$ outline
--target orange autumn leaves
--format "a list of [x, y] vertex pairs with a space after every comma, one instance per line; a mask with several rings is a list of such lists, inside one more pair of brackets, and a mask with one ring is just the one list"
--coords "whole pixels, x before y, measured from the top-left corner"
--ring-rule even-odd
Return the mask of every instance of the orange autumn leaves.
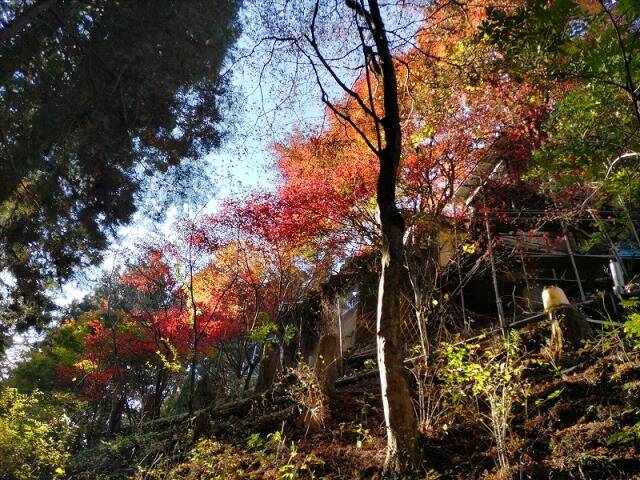
[[[436, 5], [425, 12], [425, 25], [417, 34], [416, 46], [398, 54], [396, 63], [401, 107], [403, 139], [403, 158], [398, 180], [398, 202], [409, 225], [421, 218], [448, 213], [456, 190], [479, 163], [489, 159], [493, 162], [503, 161], [512, 178], [518, 177], [527, 166], [531, 151], [540, 136], [539, 125], [546, 113], [544, 96], [525, 80], [516, 81], [495, 67], [496, 51], [475, 36], [485, 15], [484, 5], [469, 2], [463, 9], [459, 4]], [[384, 135], [376, 130], [375, 123], [357, 102], [352, 99], [334, 105], [340, 114], [328, 110], [326, 126], [313, 132], [294, 132], [287, 141], [273, 146], [281, 182], [275, 193], [253, 198], [245, 213], [257, 225], [269, 218], [278, 238], [360, 248], [375, 244], [378, 232], [375, 216], [375, 195], [378, 170], [377, 158], [368, 146], [384, 147]], [[367, 108], [384, 118], [376, 72], [363, 71], [353, 86]], [[517, 6], [518, 2], [505, 2], [503, 6]]]

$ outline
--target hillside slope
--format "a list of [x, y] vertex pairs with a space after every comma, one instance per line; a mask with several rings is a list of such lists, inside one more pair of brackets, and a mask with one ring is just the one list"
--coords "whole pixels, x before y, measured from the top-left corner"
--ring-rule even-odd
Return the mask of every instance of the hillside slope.
[[[446, 382], [436, 378], [432, 385], [430, 427], [424, 428], [423, 449], [424, 467], [414, 478], [445, 479], [506, 478], [521, 479], [619, 479], [640, 478], [640, 461], [637, 452], [640, 435], [640, 358], [625, 342], [618, 330], [600, 332], [592, 342], [580, 351], [552, 359], [544, 351], [547, 327], [538, 324], [521, 333], [521, 375], [518, 381], [526, 395], [513, 404], [508, 420], [511, 425], [506, 443], [506, 454], [510, 468], [500, 470], [497, 449], [486, 414], [490, 414], [481, 398], [467, 398], [466, 403], [456, 403], [447, 396]], [[270, 393], [216, 408], [199, 416], [211, 419], [207, 428], [198, 427], [198, 421], [183, 416], [143, 425], [140, 429], [76, 454], [68, 471], [71, 479], [155, 478], [160, 479], [282, 479], [309, 478], [340, 479], [378, 479], [384, 459], [385, 439], [376, 372], [371, 360], [363, 362], [361, 357], [346, 377], [338, 381], [336, 392], [327, 405], [329, 414], [317, 428], [309, 430], [304, 426], [294, 397], [288, 393], [296, 380], [290, 376]], [[481, 354], [493, 340], [485, 339], [471, 349]], [[203, 436], [194, 443], [194, 429], [203, 431]], [[441, 362], [442, 369], [451, 368], [451, 363]]]

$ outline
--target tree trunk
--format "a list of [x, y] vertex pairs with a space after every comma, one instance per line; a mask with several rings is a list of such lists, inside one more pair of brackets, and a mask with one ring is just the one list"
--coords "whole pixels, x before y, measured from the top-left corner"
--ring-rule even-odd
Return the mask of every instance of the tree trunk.
[[189, 283], [188, 287], [189, 291], [193, 320], [193, 337], [192, 352], [190, 366], [189, 396], [188, 411], [191, 416], [194, 412], [194, 399], [195, 393], [196, 371], [198, 360], [198, 343], [199, 339], [198, 334], [198, 317], [197, 306], [195, 298], [194, 289], [193, 261], [192, 257], [193, 233], [189, 244]]
[[[362, 110], [375, 124], [375, 139], [371, 137], [356, 125], [356, 120], [328, 100], [326, 92], [323, 88], [323, 102], [340, 118], [349, 123], [377, 157], [380, 167], [377, 185], [377, 203], [379, 208], [382, 239], [382, 269], [379, 288], [377, 315], [377, 351], [388, 445], [385, 466], [385, 474], [401, 478], [409, 476], [415, 464], [417, 432], [417, 424], [404, 368], [402, 354], [399, 343], [401, 282], [404, 273], [403, 238], [405, 228], [403, 219], [396, 205], [396, 185], [402, 150], [402, 131], [396, 70], [388, 36], [378, 0], [344, 0], [347, 7], [364, 20], [365, 27], [358, 21], [354, 26], [358, 31], [365, 62], [368, 95], [360, 95], [340, 80], [338, 74], [323, 55], [316, 41], [315, 28], [319, 7], [317, 0], [311, 23], [311, 36], [307, 38], [322, 64], [345, 92], [356, 101]], [[383, 116], [379, 113], [376, 99], [380, 98], [380, 84], [382, 92]], [[369, 44], [369, 39], [363, 30], [368, 30], [375, 45], [375, 50]]]
[[193, 414], [195, 410], [194, 403], [195, 395], [196, 379], [197, 357], [197, 350], [198, 346], [196, 328], [195, 326], [197, 321], [194, 315], [194, 347], [192, 352], [192, 356], [190, 364], [189, 387], [189, 393], [188, 410], [189, 414]]
[[377, 185], [377, 201], [379, 210], [382, 235], [382, 268], [378, 294], [377, 317], [377, 350], [382, 398], [387, 434], [387, 454], [385, 464], [385, 473], [395, 477], [404, 477], [414, 469], [416, 459], [417, 425], [409, 388], [405, 375], [402, 352], [399, 344], [400, 322], [400, 303], [401, 287], [404, 271], [404, 254], [403, 239], [405, 228], [403, 219], [396, 205], [396, 184], [402, 149], [401, 121], [399, 108], [397, 80], [386, 31], [377, 0], [369, 0], [373, 37], [378, 51], [383, 80], [383, 92], [384, 116], [381, 120], [384, 133], [384, 147], [377, 152], [380, 168]]
[[111, 333], [112, 352], [113, 362], [115, 367], [114, 388], [111, 399], [111, 405], [108, 423], [108, 430], [111, 435], [115, 433], [120, 427], [123, 410], [126, 398], [125, 389], [125, 383], [120, 362], [117, 338], [117, 332], [116, 321], [111, 314], [111, 296], [113, 292], [111, 290], [111, 280], [109, 280], [109, 292], [107, 302], [107, 316]]
[[254, 361], [249, 360], [249, 365], [243, 389], [244, 390], [242, 391], [246, 393], [249, 389], [251, 384], [251, 380], [258, 364], [260, 363], [260, 359], [257, 359]]
[[160, 367], [157, 373], [155, 386], [153, 399], [152, 412], [152, 419], [156, 419], [160, 417], [161, 408], [163, 392], [164, 388], [165, 370], [163, 367]]
[[583, 341], [588, 340], [592, 335], [592, 329], [585, 316], [577, 308], [572, 305], [565, 305], [554, 308], [550, 313], [551, 323], [552, 329], [550, 343], [560, 354], [564, 349], [575, 350], [580, 348]]
[[94, 442], [94, 436], [96, 424], [96, 419], [98, 418], [99, 406], [100, 406], [98, 401], [94, 402], [92, 415], [90, 420], [88, 424], [86, 436], [86, 443], [88, 447], [93, 446]]
[[379, 201], [383, 234], [382, 270], [379, 286], [377, 314], [377, 351], [384, 413], [387, 430], [387, 455], [385, 465], [385, 471], [391, 474], [402, 475], [411, 470], [415, 463], [417, 426], [409, 389], [404, 373], [403, 357], [399, 343], [400, 317], [400, 287], [403, 275], [403, 251], [402, 240], [404, 229], [403, 222], [395, 205], [386, 206], [387, 212], [383, 214], [384, 202]]
[[113, 392], [111, 400], [111, 406], [110, 413], [108, 421], [108, 430], [110, 435], [114, 434], [119, 430], [121, 423], [123, 410], [124, 408], [126, 395], [118, 389]]
[[195, 444], [200, 438], [209, 434], [211, 425], [210, 422], [210, 410], [205, 409], [198, 412], [195, 416], [193, 424], [193, 430], [192, 443]]
[[570, 349], [576, 350], [580, 347], [583, 341], [588, 339], [592, 334], [592, 329], [585, 316], [574, 306], [569, 301], [563, 290], [556, 286], [545, 287], [542, 293], [542, 298], [545, 311], [549, 312], [551, 324], [551, 335], [549, 343], [551, 350], [554, 354], [561, 354], [566, 346]]
[[261, 362], [260, 363], [261, 367], [257, 383], [255, 389], [256, 392], [261, 392], [267, 390], [273, 385], [280, 363], [280, 349], [275, 345], [269, 344], [265, 344]]
[[333, 396], [335, 389], [335, 383], [338, 378], [341, 367], [341, 359], [339, 353], [338, 337], [334, 334], [324, 334], [319, 341], [315, 356], [316, 360], [314, 370], [316, 376], [323, 394], [329, 397]]

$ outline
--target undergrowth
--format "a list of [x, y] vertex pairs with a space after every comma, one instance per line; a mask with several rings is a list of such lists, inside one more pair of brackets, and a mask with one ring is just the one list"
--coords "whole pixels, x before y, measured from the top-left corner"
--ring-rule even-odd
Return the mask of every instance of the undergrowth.
[[[577, 478], [582, 479], [631, 478], [640, 472], [636, 451], [640, 451], [640, 374], [639, 344], [634, 325], [638, 318], [630, 315], [624, 330], [607, 325], [579, 350], [557, 359], [549, 359], [541, 351], [547, 331], [543, 325], [493, 338], [480, 338], [472, 342], [450, 341], [433, 348], [427, 363], [414, 363], [415, 403], [421, 422], [424, 468], [421, 479]], [[334, 399], [323, 395], [312, 370], [304, 364], [292, 372], [285, 392], [298, 406], [305, 421], [297, 424], [293, 416], [270, 431], [241, 431], [230, 421], [231, 430], [192, 443], [188, 422], [176, 423], [154, 432], [135, 432], [104, 441], [75, 455], [69, 469], [75, 479], [149, 479], [158, 480], [197, 479], [374, 479], [379, 477], [384, 457], [385, 436], [376, 376], [336, 391]], [[317, 418], [318, 430], [308, 430], [309, 417]], [[275, 399], [265, 397], [263, 404]]]

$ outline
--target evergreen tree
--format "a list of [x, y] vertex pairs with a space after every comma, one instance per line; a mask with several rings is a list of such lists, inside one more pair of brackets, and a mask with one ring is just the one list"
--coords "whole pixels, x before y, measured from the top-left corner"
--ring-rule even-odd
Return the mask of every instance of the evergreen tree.
[[50, 304], [45, 292], [49, 281], [67, 279], [78, 266], [97, 262], [111, 232], [129, 221], [149, 187], [163, 177], [172, 187], [198, 175], [200, 159], [219, 144], [222, 136], [221, 117], [227, 84], [221, 69], [238, 32], [239, 0], [192, 0], [176, 2], [166, 0], [123, 2], [108, 0], [14, 0], [0, 5], [0, 260], [0, 327], [5, 329], [12, 323], [19, 328], [40, 323]]

